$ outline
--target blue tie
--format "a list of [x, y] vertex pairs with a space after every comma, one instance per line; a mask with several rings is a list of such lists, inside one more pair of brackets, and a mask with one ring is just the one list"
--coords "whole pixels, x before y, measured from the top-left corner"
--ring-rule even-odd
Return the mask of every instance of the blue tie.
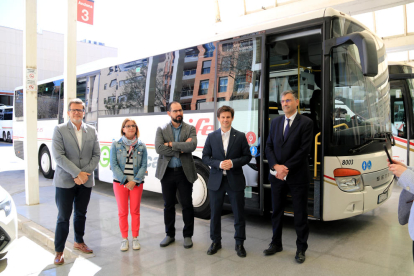
[[289, 126], [290, 128], [289, 123], [290, 119], [287, 118], [287, 120], [286, 118], [287, 122], [284, 133], [284, 140], [286, 140], [289, 130]]

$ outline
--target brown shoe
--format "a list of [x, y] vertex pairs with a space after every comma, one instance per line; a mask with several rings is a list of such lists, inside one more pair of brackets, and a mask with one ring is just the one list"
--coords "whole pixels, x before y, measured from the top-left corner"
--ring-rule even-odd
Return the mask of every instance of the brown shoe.
[[56, 265], [60, 265], [64, 264], [64, 259], [63, 252], [56, 252], [56, 255], [54, 260], [54, 264]]
[[77, 250], [81, 251], [82, 253], [89, 254], [93, 253], [93, 250], [88, 247], [85, 243], [80, 243], [74, 242], [74, 249]]

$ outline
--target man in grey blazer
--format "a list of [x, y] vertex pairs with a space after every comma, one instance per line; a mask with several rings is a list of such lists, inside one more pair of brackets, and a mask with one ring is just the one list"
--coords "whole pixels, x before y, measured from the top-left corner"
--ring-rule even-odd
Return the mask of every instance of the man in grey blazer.
[[69, 230], [69, 222], [72, 212], [72, 207], [74, 210], [74, 226], [75, 236], [74, 249], [79, 250], [84, 253], [90, 253], [94, 252], [83, 242], [87, 209], [90, 198], [92, 186], [94, 186], [94, 177], [93, 172], [97, 165], [100, 159], [100, 150], [97, 133], [95, 128], [82, 122], [85, 112], [85, 106], [81, 99], [74, 99], [69, 102], [68, 109], [69, 122], [61, 124], [55, 127], [52, 142], [52, 153], [56, 162], [56, 166], [53, 183], [56, 188], [56, 192], [55, 199], [58, 210], [58, 214], [55, 235], [55, 247], [56, 255], [54, 261], [55, 265], [60, 265], [64, 263], [63, 253]]
[[180, 103], [174, 101], [168, 105], [167, 112], [172, 121], [157, 129], [155, 141], [155, 147], [156, 151], [159, 155], [155, 177], [161, 180], [163, 199], [164, 197], [164, 219], [166, 232], [166, 236], [160, 244], [162, 248], [175, 241], [175, 207], [177, 190], [179, 191], [180, 201], [182, 208], [184, 227], [183, 231], [184, 241], [184, 248], [190, 248], [193, 246], [192, 239], [194, 228], [194, 211], [192, 201], [192, 192], [193, 184], [197, 178], [196, 170], [193, 158], [191, 153], [197, 148], [197, 139], [195, 127], [183, 122], [183, 111]]

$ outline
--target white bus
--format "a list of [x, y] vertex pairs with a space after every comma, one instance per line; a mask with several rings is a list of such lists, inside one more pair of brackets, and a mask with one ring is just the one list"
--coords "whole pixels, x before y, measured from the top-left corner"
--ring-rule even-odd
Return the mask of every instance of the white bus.
[[413, 112], [414, 104], [414, 66], [396, 62], [390, 62], [389, 67], [389, 78], [391, 102], [390, 109], [391, 107], [391, 118], [393, 134], [395, 141], [395, 145], [393, 148], [393, 158], [394, 158], [408, 165], [412, 164], [411, 161], [414, 160], [414, 130], [413, 126], [414, 118]]
[[[119, 139], [119, 128], [125, 117], [136, 119], [143, 140], [148, 148], [148, 173], [144, 189], [161, 193], [160, 181], [154, 177], [158, 156], [154, 148], [156, 128], [170, 120], [166, 113], [166, 105], [172, 101], [180, 101], [184, 110], [184, 120], [197, 128], [198, 145], [194, 155], [199, 180], [194, 184], [193, 201], [196, 216], [205, 218], [210, 215], [209, 199], [206, 185], [210, 170], [201, 161], [202, 151], [207, 135], [220, 127], [215, 115], [219, 106], [230, 105], [235, 109], [234, 128], [245, 132], [252, 154], [251, 162], [243, 168], [246, 177], [245, 204], [247, 210], [261, 214], [271, 210], [270, 184], [268, 180], [269, 168], [263, 149], [267, 138], [271, 119], [284, 115], [280, 105], [280, 94], [287, 89], [297, 91], [300, 101], [299, 112], [314, 121], [314, 143], [309, 157], [309, 172], [312, 177], [309, 193], [309, 217], [326, 221], [347, 218], [373, 210], [387, 199], [394, 180], [387, 167], [387, 158], [383, 148], [383, 143], [391, 150], [391, 130], [388, 70], [384, 43], [364, 26], [349, 16], [329, 8], [222, 34], [182, 49], [167, 49], [154, 57], [139, 53], [140, 58], [122, 63], [113, 63], [106, 66], [98, 65], [92, 70], [77, 68], [77, 96], [86, 102], [85, 122], [98, 128], [101, 151], [101, 158], [98, 168], [98, 176], [101, 181], [113, 182], [109, 164], [110, 145], [114, 139]], [[38, 95], [38, 156], [40, 169], [46, 177], [52, 178], [55, 164], [50, 154], [52, 132], [56, 125], [63, 122], [63, 76], [39, 82]], [[17, 156], [23, 158], [24, 131], [23, 126], [23, 89], [19, 86], [15, 91], [15, 134], [14, 147]], [[292, 204], [288, 195], [286, 214], [293, 215]]]
[[9, 142], [11, 143], [13, 139], [13, 106], [9, 106], [0, 104], [0, 138], [4, 141]]

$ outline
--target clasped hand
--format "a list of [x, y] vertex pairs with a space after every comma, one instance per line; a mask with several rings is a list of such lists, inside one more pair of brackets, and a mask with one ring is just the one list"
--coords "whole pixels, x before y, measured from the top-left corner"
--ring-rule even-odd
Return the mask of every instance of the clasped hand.
[[407, 169], [406, 165], [401, 162], [397, 161], [393, 159], [392, 160], [393, 164], [390, 164], [388, 159], [388, 165], [389, 169], [396, 177], [400, 177], [405, 170]]
[[136, 185], [136, 182], [132, 181], [130, 181], [124, 185], [124, 187], [130, 189], [128, 190], [133, 190]]
[[284, 178], [288, 175], [289, 171], [287, 167], [283, 165], [279, 165], [277, 163], [274, 167], [274, 169], [275, 169], [277, 173], [275, 177], [278, 179], [283, 180], [284, 180]]
[[221, 166], [222, 169], [225, 170], [230, 170], [232, 167], [232, 161], [230, 159], [222, 161]]
[[81, 185], [86, 183], [88, 180], [88, 176], [92, 174], [85, 172], [80, 172], [78, 176], [74, 179], [74, 181], [77, 185]]

